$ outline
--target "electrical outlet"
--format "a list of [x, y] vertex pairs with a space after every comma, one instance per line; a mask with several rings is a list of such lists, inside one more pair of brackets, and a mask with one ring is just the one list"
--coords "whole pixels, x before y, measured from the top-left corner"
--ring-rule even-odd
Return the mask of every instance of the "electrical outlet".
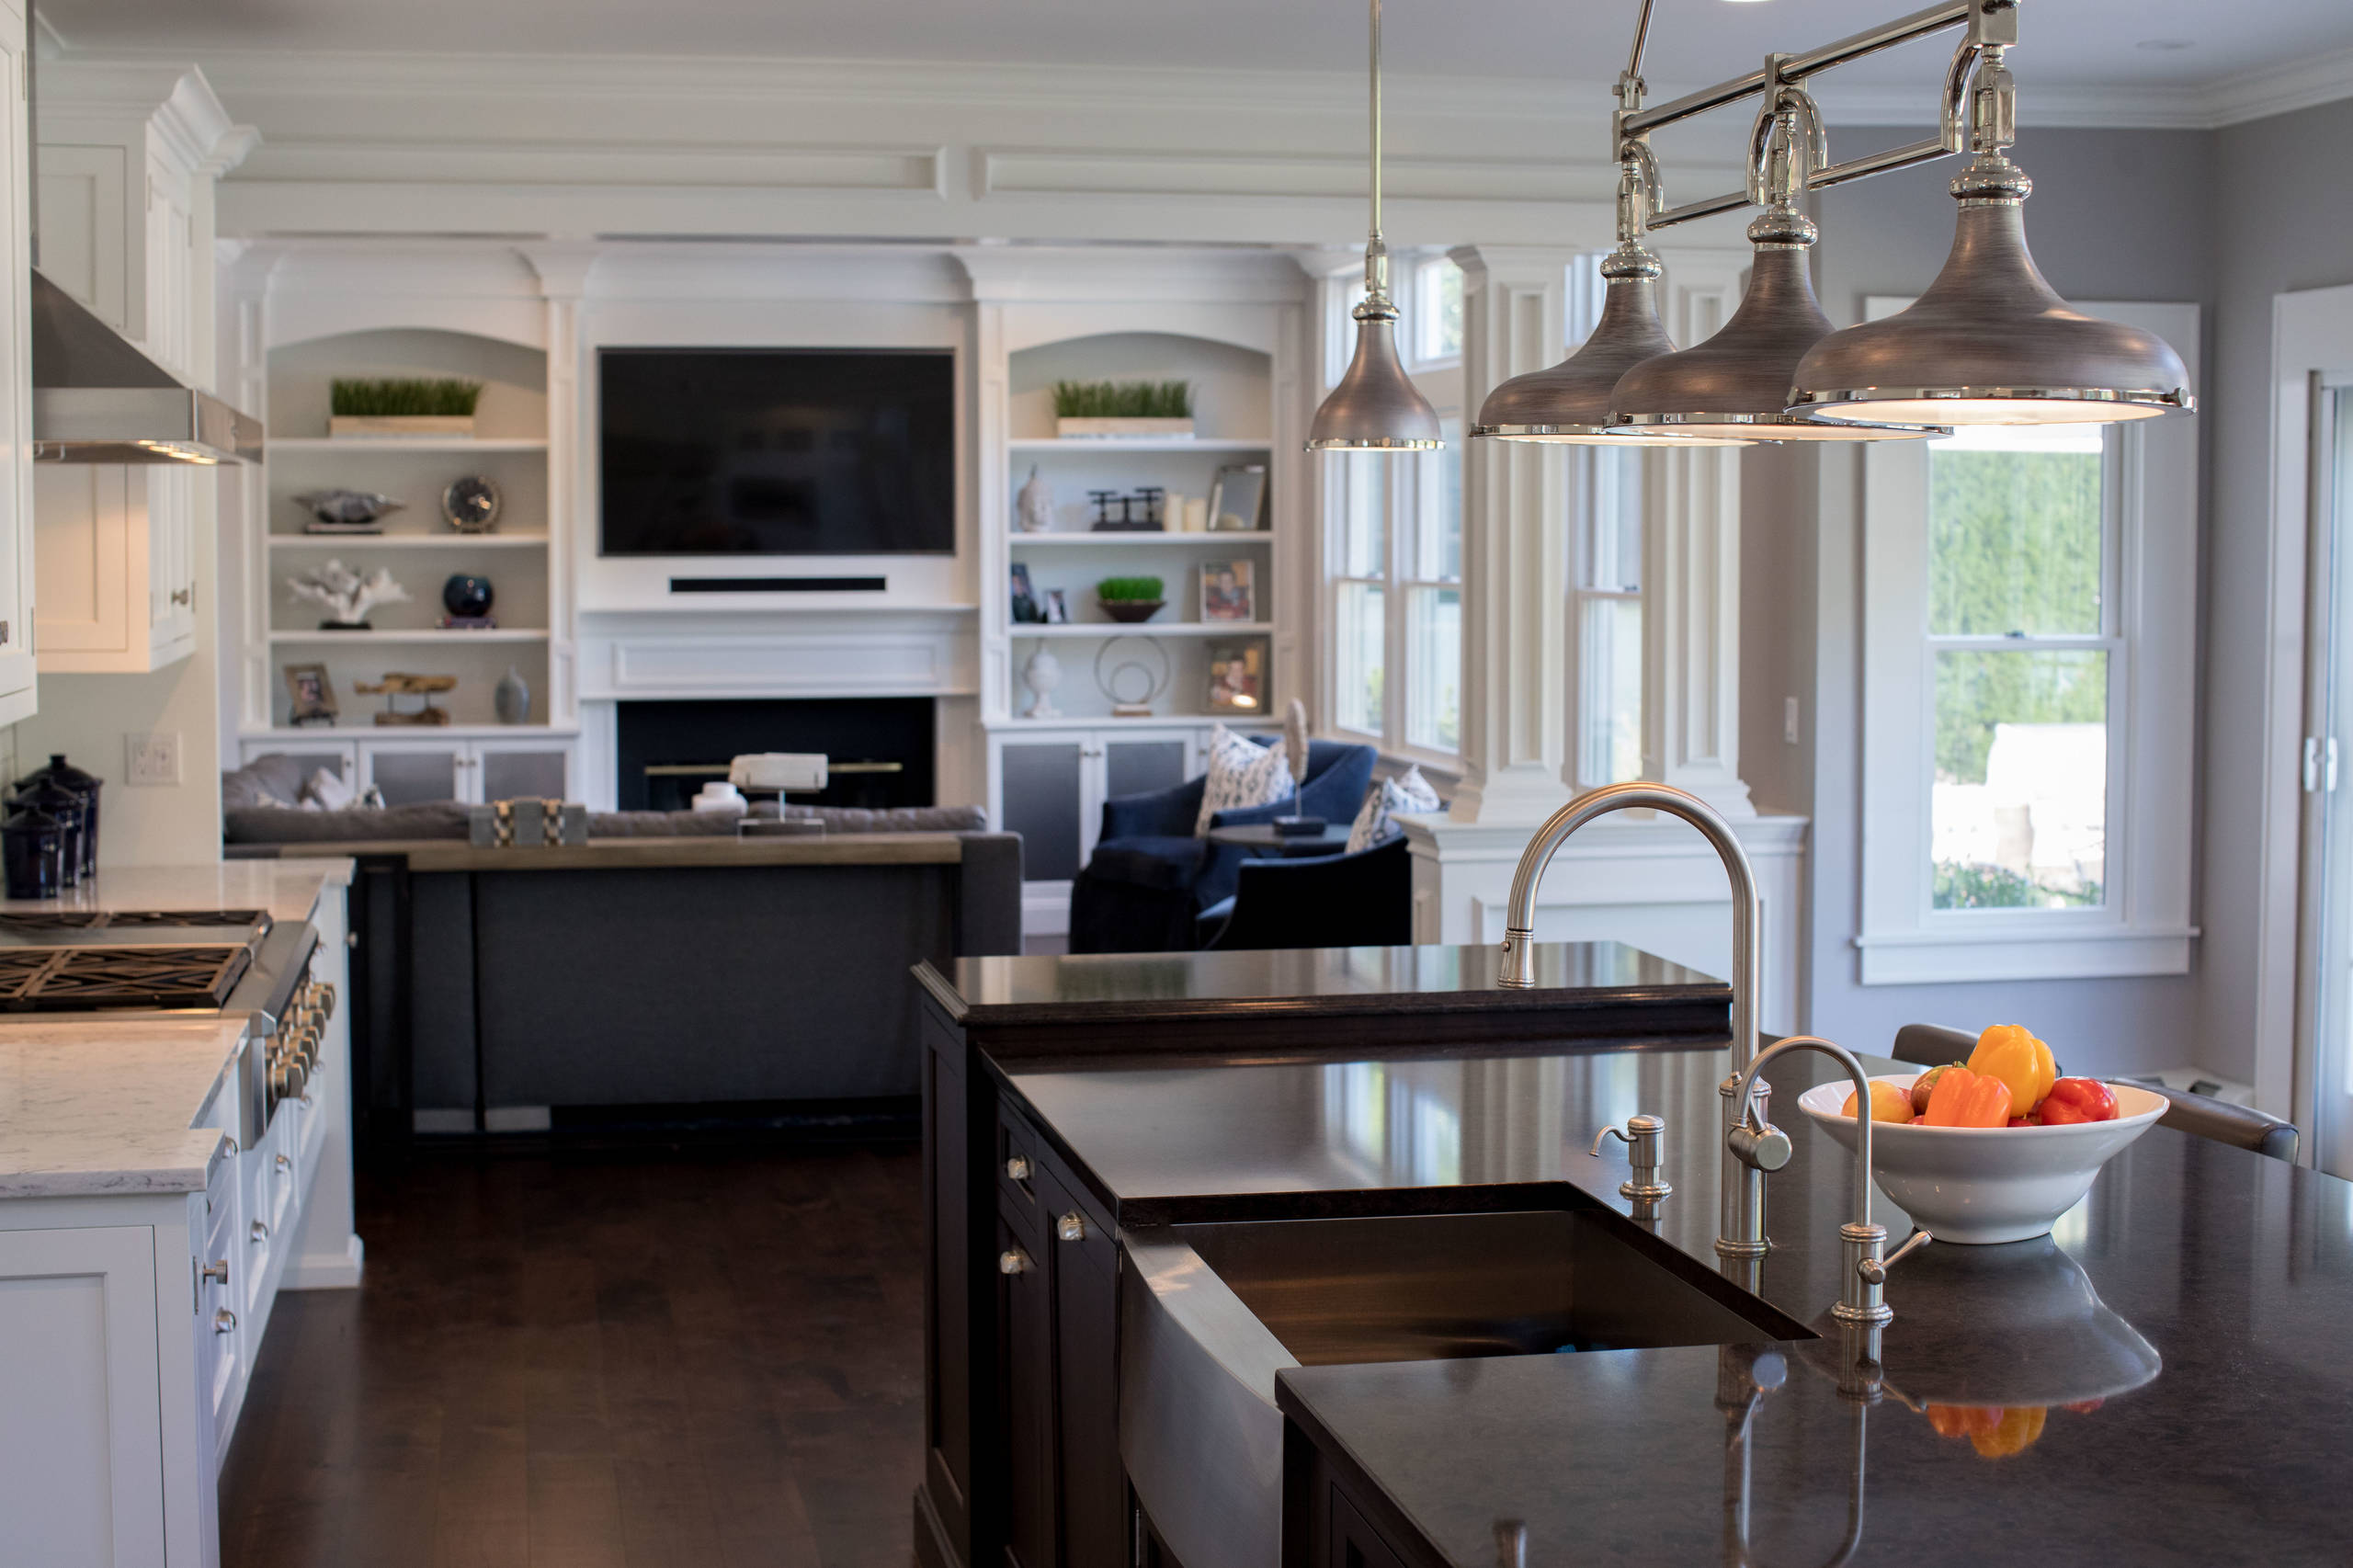
[[127, 783], [135, 786], [173, 786], [181, 783], [180, 736], [176, 732], [127, 735]]
[[1797, 696], [1785, 697], [1784, 722], [1784, 744], [1794, 745], [1800, 744], [1800, 703]]

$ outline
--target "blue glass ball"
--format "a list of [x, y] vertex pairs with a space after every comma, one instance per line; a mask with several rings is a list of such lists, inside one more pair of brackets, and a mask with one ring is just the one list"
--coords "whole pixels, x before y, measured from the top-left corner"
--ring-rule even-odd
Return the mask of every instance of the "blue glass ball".
[[448, 579], [442, 591], [442, 603], [452, 617], [479, 618], [488, 615], [494, 599], [494, 586], [487, 578], [476, 574], [456, 574]]

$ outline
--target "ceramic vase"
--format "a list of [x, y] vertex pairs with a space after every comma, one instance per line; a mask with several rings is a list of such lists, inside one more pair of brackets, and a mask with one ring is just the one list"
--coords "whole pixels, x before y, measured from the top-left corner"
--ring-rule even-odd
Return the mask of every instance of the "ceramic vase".
[[1042, 477], [1037, 466], [1033, 464], [1027, 480], [1017, 495], [1017, 512], [1018, 526], [1022, 531], [1034, 533], [1048, 531], [1051, 526], [1054, 497], [1051, 486]]
[[494, 690], [494, 711], [501, 723], [518, 725], [529, 722], [531, 697], [530, 688], [515, 666], [511, 665]]

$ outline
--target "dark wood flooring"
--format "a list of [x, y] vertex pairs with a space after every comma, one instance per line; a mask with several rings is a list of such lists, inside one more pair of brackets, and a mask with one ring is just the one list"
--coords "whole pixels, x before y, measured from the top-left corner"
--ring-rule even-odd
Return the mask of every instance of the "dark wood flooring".
[[280, 1296], [221, 1486], [223, 1568], [733, 1568], [737, 1565], [906, 1568], [911, 1560], [910, 1497], [921, 1473], [921, 1231], [918, 1153], [901, 1144], [827, 1144], [734, 1153], [642, 1153], [433, 1160], [362, 1179], [363, 1289]]

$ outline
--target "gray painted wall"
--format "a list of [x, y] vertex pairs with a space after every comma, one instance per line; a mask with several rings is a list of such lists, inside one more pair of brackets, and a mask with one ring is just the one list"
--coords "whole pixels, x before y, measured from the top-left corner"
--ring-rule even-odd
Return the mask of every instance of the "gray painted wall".
[[[1926, 1020], [1969, 1028], [2012, 1020], [2034, 1026], [2075, 1069], [2112, 1072], [2201, 1062], [2222, 1068], [2200, 1023], [2200, 975], [2083, 982], [1863, 987], [1858, 981], [1859, 809], [1860, 459], [1855, 449], [1752, 449], [1744, 455], [1743, 767], [1760, 801], [1813, 817], [1804, 1014], [1813, 1028], [1860, 1049], [1884, 1049], [1901, 1024]], [[2037, 182], [2027, 222], [2036, 259], [2055, 289], [2069, 298], [2194, 301], [2209, 308], [2203, 363], [2213, 366], [2213, 134], [2043, 130], [2025, 135], [2016, 155]], [[1954, 207], [1945, 188], [1949, 166], [1906, 171], [1823, 195], [1816, 282], [1825, 312], [1839, 325], [1859, 321], [1867, 295], [1918, 293], [1940, 268], [1950, 241]], [[1918, 138], [1917, 129], [1856, 129], [1835, 139], [1834, 158]], [[1782, 740], [1784, 698], [1802, 699], [1801, 744]]]
[[[2210, 325], [2210, 498], [2206, 570], [2202, 900], [2202, 1064], [2244, 1082], [2256, 1077], [2251, 1028], [2256, 1005], [2259, 822], [2244, 802], [2255, 779], [2265, 677], [2271, 459], [2270, 347], [2273, 299], [2279, 292], [2353, 283], [2353, 200], [2348, 200], [2346, 150], [2353, 145], [2353, 99], [2235, 126], [2216, 133], [2212, 189], [2192, 192], [2214, 215], [2202, 226], [2216, 252], [2217, 309]], [[2279, 635], [2299, 638], [2301, 628], [2282, 627]]]

